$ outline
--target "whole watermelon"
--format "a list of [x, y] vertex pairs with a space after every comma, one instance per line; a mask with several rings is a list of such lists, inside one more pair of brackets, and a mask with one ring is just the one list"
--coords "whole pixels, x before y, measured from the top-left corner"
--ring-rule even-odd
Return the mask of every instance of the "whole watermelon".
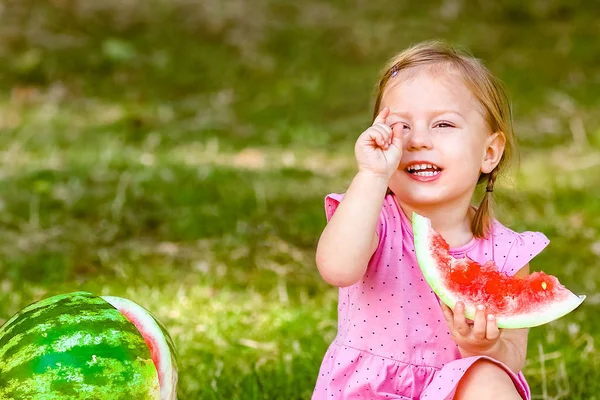
[[[174, 352], [171, 339], [165, 329], [147, 329], [138, 322], [144, 318], [132, 321], [106, 299], [86, 292], [75, 292], [55, 296], [33, 303], [17, 313], [0, 328], [0, 399], [67, 400], [100, 399], [106, 400], [129, 399], [133, 400], [160, 399], [175, 399], [177, 374]], [[162, 391], [157, 367], [160, 363], [165, 364], [170, 371]], [[151, 316], [146, 310], [127, 299], [126, 304], [135, 305], [135, 311], [128, 314]], [[150, 316], [151, 324], [157, 325], [157, 321]], [[169, 358], [164, 363], [162, 358]]]

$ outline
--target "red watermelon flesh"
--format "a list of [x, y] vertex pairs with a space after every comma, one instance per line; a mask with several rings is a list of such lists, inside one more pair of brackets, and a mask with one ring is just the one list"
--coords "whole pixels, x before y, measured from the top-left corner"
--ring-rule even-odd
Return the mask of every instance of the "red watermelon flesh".
[[542, 272], [535, 272], [523, 279], [512, 277], [500, 272], [493, 261], [489, 261], [482, 265], [468, 258], [456, 259], [449, 254], [449, 246], [442, 236], [431, 228], [430, 220], [415, 213], [412, 218], [416, 253], [419, 264], [428, 283], [444, 303], [453, 309], [457, 301], [465, 303], [465, 313], [467, 317], [473, 319], [477, 305], [484, 305], [488, 313], [495, 315], [499, 327], [512, 328], [532, 327], [546, 323], [561, 317], [578, 307], [585, 298], [574, 294], [562, 285], [556, 277]]

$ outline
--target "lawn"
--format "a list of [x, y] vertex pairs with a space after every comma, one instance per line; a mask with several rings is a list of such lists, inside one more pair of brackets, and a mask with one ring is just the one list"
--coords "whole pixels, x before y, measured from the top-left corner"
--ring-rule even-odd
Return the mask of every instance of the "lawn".
[[532, 264], [532, 269], [556, 274], [572, 291], [589, 295], [582, 307], [561, 320], [531, 330], [526, 373], [536, 399], [600, 400], [600, 357], [595, 345], [600, 338], [600, 245], [600, 133], [599, 6], [579, 0], [474, 2], [473, 7], [457, 0], [424, 2], [387, 1], [175, 0], [37, 1], [23, 0], [0, 2], [0, 245], [0, 323], [30, 302], [58, 293], [81, 290], [127, 297], [152, 310], [167, 326], [177, 346], [180, 363], [179, 399], [309, 399], [323, 353], [336, 332], [336, 290], [321, 281], [314, 263], [314, 247], [324, 225], [323, 196], [344, 190], [354, 173], [353, 142], [368, 123], [375, 79], [386, 59], [415, 41], [439, 37], [470, 49], [505, 82], [514, 103], [514, 118], [521, 151], [520, 163], [501, 182], [496, 194], [498, 219], [515, 230], [542, 230], [552, 243]]

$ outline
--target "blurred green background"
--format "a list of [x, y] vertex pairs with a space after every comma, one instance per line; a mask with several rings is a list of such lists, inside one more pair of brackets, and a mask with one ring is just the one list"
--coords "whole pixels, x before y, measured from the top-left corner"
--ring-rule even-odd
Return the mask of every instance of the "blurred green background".
[[155, 312], [170, 330], [180, 353], [180, 399], [309, 399], [322, 357], [336, 330], [336, 289], [323, 284], [314, 265], [314, 247], [324, 225], [323, 198], [326, 193], [343, 191], [354, 173], [353, 142], [368, 124], [377, 74], [388, 58], [415, 41], [438, 38], [469, 49], [506, 83], [514, 104], [514, 116], [521, 153], [520, 163], [496, 190], [498, 219], [515, 230], [543, 230], [552, 243], [532, 264], [532, 269], [556, 274], [571, 290], [590, 296], [581, 308], [561, 320], [531, 330], [526, 371], [535, 399], [600, 399], [600, 360], [595, 343], [600, 340], [600, 237], [600, 122], [597, 115], [600, 108], [600, 3], [581, 0], [481, 1], [253, 0], [2, 0], [0, 12], [0, 323], [32, 301], [58, 293], [82, 289], [131, 298]]

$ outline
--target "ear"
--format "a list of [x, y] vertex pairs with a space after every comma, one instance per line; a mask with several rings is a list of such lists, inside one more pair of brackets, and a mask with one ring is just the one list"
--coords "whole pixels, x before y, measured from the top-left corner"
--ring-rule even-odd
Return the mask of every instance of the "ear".
[[501, 159], [504, 152], [506, 142], [506, 138], [503, 132], [499, 131], [494, 133], [487, 137], [485, 141], [484, 156], [482, 161], [481, 170], [482, 173], [490, 173], [499, 163]]

